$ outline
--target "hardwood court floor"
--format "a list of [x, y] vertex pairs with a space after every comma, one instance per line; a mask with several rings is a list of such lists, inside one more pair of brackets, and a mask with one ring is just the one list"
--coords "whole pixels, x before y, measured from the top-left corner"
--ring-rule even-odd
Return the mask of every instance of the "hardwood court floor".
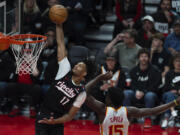
[[[31, 119], [26, 117], [20, 116], [16, 116], [18, 117], [11, 118], [6, 115], [0, 115], [0, 135], [34, 135], [34, 123], [35, 119]], [[99, 126], [92, 123], [92, 121], [84, 120], [79, 120], [77, 121], [73, 121], [66, 124], [65, 125], [65, 131], [64, 135], [99, 135]], [[180, 135], [177, 131], [177, 128], [169, 128], [165, 130], [162, 130], [158, 125], [148, 129], [144, 129], [142, 125], [140, 124], [132, 124], [129, 128], [129, 135]]]

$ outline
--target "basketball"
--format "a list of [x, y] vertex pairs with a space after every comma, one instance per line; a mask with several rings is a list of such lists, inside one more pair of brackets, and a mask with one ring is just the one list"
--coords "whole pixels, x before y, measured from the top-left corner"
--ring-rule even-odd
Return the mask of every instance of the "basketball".
[[60, 24], [66, 21], [68, 14], [67, 10], [64, 6], [60, 5], [55, 5], [51, 7], [49, 11], [49, 17], [51, 20], [53, 22], [57, 24]]

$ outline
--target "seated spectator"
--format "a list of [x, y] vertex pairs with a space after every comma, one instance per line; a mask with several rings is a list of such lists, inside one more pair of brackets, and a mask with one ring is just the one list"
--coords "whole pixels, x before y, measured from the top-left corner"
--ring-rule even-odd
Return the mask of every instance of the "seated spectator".
[[[157, 96], [159, 88], [158, 90], [158, 88], [161, 83], [161, 75], [159, 71], [154, 67], [150, 64], [150, 55], [149, 51], [145, 49], [141, 49], [138, 53], [139, 64], [133, 68], [130, 72], [131, 80], [132, 78], [131, 86], [130, 86], [133, 91], [134, 89], [135, 94], [135, 98], [136, 102], [134, 102], [134, 103], [142, 105], [144, 103], [146, 108], [151, 108], [156, 106], [158, 100], [158, 96]], [[144, 127], [151, 127], [151, 120], [150, 118], [146, 118], [145, 120]]]
[[7, 100], [4, 99], [7, 98], [7, 89], [6, 91], [8, 84], [8, 83], [12, 81], [12, 78], [14, 74], [13, 73], [15, 69], [15, 64], [14, 59], [11, 53], [10, 54], [10, 50], [5, 50], [7, 51], [0, 51], [0, 111], [4, 111], [5, 110], [1, 110], [1, 103], [2, 103]]
[[[174, 100], [178, 94], [179, 92], [180, 94], [180, 54], [176, 54], [178, 55], [173, 56], [173, 66], [174, 68], [167, 73], [165, 79], [165, 83], [162, 100], [163, 100], [164, 103], [168, 103]], [[168, 124], [168, 119], [171, 117], [169, 116], [175, 116], [173, 117], [177, 116], [177, 112], [173, 109], [175, 108], [170, 108], [172, 109], [164, 113], [164, 118], [163, 116], [161, 127], [163, 128], [167, 128], [168, 125], [170, 126], [174, 126], [174, 124], [175, 124], [173, 120], [170, 120]]]
[[74, 45], [84, 45], [85, 41], [84, 39], [84, 35], [87, 25], [90, 11], [92, 10], [92, 1], [90, 0], [75, 0], [77, 1], [71, 0], [61, 0], [60, 3], [65, 6], [68, 10], [68, 17], [66, 22], [65, 23], [65, 33], [66, 31], [68, 38], [69, 36], [69, 42], [72, 42], [76, 44]]
[[[40, 73], [41, 75], [42, 68], [38, 61], [38, 67], [36, 67], [33, 71], [32, 75], [28, 73], [24, 74], [22, 74], [23, 70], [19, 71], [20, 72], [13, 77], [14, 82], [8, 83], [8, 85], [6, 89], [8, 98], [12, 101], [13, 105], [12, 109], [9, 113], [8, 115], [11, 117], [17, 116], [17, 115], [21, 114], [21, 107], [19, 102], [22, 97], [26, 95], [28, 96], [29, 103], [30, 107], [30, 117], [35, 117], [37, 109], [40, 104], [42, 96], [42, 90], [39, 84], [37, 84]], [[26, 66], [26, 64], [23, 65]]]
[[126, 84], [125, 79], [125, 75], [123, 71], [122, 72], [121, 67], [118, 61], [117, 62], [117, 57], [115, 53], [113, 53], [111, 52], [107, 54], [105, 64], [104, 64], [100, 66], [99, 74], [103, 74], [101, 73], [105, 74], [107, 71], [111, 71], [113, 74], [113, 76], [110, 81], [109, 79], [107, 82], [103, 82], [101, 86], [100, 85], [100, 90], [102, 91], [106, 91], [110, 88], [108, 87], [122, 87], [120, 88], [125, 89]]
[[178, 0], [171, 0], [172, 9], [172, 13], [177, 17], [175, 18], [180, 18], [180, 1]]
[[135, 28], [137, 25], [138, 27], [137, 23], [141, 16], [142, 8], [141, 0], [116, 0], [116, 11], [117, 21], [116, 19], [113, 35], [113, 37], [116, 37], [117, 34], [122, 32], [122, 30], [131, 28]]
[[57, 59], [57, 44], [55, 38], [56, 40], [56, 35], [55, 28], [53, 27], [48, 27], [45, 31], [45, 35], [47, 36], [47, 40], [45, 48], [42, 51], [40, 57], [42, 64], [43, 68], [41, 74], [39, 78], [41, 84], [42, 90], [43, 88], [43, 93], [47, 93], [46, 92], [50, 86], [50, 85], [55, 77], [58, 69], [57, 66], [58, 68]]
[[42, 24], [43, 30], [46, 30], [44, 31], [42, 32], [45, 33], [48, 27], [55, 27], [55, 23], [52, 22], [49, 17], [49, 9], [53, 6], [57, 4], [60, 4], [59, 0], [36, 0], [37, 2], [37, 4], [41, 12], [42, 23], [43, 25]]
[[149, 49], [150, 47], [152, 36], [157, 32], [154, 27], [154, 19], [150, 16], [148, 15], [142, 18], [142, 28], [138, 31], [137, 42], [142, 48], [147, 48]]
[[160, 7], [161, 8], [157, 11], [158, 12], [152, 15], [154, 19], [155, 23], [155, 29], [160, 32], [164, 34], [166, 36], [170, 33], [170, 29], [172, 26], [173, 22], [175, 18], [176, 17], [172, 14], [171, 9], [171, 1], [169, 0], [161, 0]]
[[[122, 68], [124, 68], [128, 70], [132, 69], [135, 65], [136, 66], [138, 60], [137, 57], [138, 51], [142, 48], [135, 42], [137, 35], [137, 33], [135, 29], [128, 29], [121, 33], [119, 34], [105, 47], [104, 52], [107, 53], [111, 51], [117, 51], [118, 55], [118, 59], [119, 63], [121, 63]], [[123, 42], [117, 43], [117, 42], [121, 40], [123, 40]]]
[[172, 34], [168, 35], [168, 36], [165, 41], [165, 45], [164, 46], [167, 51], [168, 52], [173, 56], [179, 53], [180, 53], [180, 44], [179, 46], [180, 42], [180, 19], [177, 19], [174, 23], [173, 27], [174, 31]]
[[23, 17], [22, 23], [23, 29], [23, 33], [29, 33], [38, 34], [42, 34], [42, 23], [41, 14], [36, 2], [36, 0], [26, 0], [24, 1], [23, 10], [23, 15], [22, 19]]
[[[110, 53], [107, 54], [106, 57], [105, 63], [99, 66], [97, 74], [104, 74], [109, 71], [111, 71], [113, 73], [113, 77], [110, 80], [106, 81], [100, 82], [96, 85], [92, 94], [93, 94], [95, 98], [102, 102], [105, 102], [105, 98], [108, 90], [110, 87], [119, 87], [123, 89], [125, 89], [126, 85], [125, 79], [125, 74], [122, 70], [120, 65], [117, 60], [117, 57], [115, 53], [110, 52]], [[95, 123], [97, 122], [95, 119]]]
[[169, 70], [169, 64], [170, 56], [164, 48], [163, 46], [165, 37], [164, 36], [162, 33], [158, 33], [154, 35], [152, 39], [152, 42], [150, 51], [151, 57], [150, 55], [151, 64], [155, 65], [160, 70], [162, 77], [163, 78], [164, 78], [166, 74]]

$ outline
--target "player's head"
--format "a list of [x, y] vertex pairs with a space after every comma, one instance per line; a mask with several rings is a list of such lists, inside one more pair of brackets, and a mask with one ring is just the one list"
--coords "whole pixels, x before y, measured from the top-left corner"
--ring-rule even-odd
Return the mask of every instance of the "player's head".
[[120, 88], [112, 87], [108, 89], [108, 93], [106, 97], [106, 104], [111, 106], [112, 105], [117, 108], [118, 107], [119, 107], [123, 104], [124, 96], [123, 90]]
[[72, 70], [73, 75], [80, 78], [80, 80], [85, 80], [85, 78], [89, 77], [94, 74], [94, 71], [96, 68], [92, 60], [86, 59], [82, 61], [77, 63], [77, 65], [76, 63]]

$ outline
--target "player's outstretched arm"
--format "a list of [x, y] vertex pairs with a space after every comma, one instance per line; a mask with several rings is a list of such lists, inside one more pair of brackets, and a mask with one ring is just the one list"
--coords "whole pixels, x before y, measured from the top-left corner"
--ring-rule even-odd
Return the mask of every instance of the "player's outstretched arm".
[[60, 61], [65, 57], [66, 57], [67, 54], [64, 41], [64, 36], [62, 24], [56, 24], [56, 37], [58, 48], [57, 46], [57, 51], [58, 55], [57, 53], [58, 61]]
[[172, 107], [174, 107], [178, 105], [180, 105], [180, 97], [177, 97], [179, 98], [169, 103], [165, 104], [152, 108], [141, 108], [141, 109], [134, 107], [129, 107], [127, 108], [128, 112], [128, 118], [131, 117], [135, 117], [135, 118], [147, 116], [157, 115], [163, 112], [164, 112]]
[[55, 124], [59, 124], [71, 121], [79, 110], [81, 108], [75, 107], [74, 106], [72, 107], [71, 108], [68, 113], [67, 113], [61, 117], [55, 119], [52, 117], [48, 118], [50, 119], [44, 118], [43, 119], [38, 121], [38, 123], [47, 124], [51, 125]]
[[112, 73], [108, 72], [105, 74], [101, 74], [96, 77], [92, 80], [86, 84], [86, 89], [87, 97], [85, 102], [88, 107], [89, 107], [97, 113], [100, 114], [98, 115], [104, 114], [105, 104], [95, 99], [91, 94], [91, 93], [93, 86], [95, 86], [99, 81], [106, 80], [110, 80], [108, 79], [112, 78]]

